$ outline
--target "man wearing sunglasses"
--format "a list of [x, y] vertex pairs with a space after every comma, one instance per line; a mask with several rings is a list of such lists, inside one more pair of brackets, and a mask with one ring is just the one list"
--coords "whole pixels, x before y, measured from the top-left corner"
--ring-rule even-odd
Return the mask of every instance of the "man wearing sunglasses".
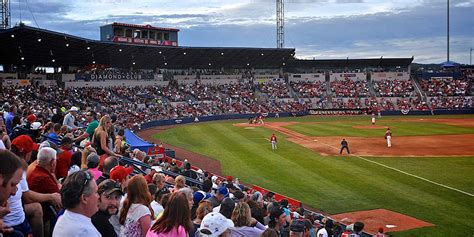
[[78, 171], [67, 177], [61, 189], [61, 198], [63, 206], [66, 210], [63, 215], [59, 218], [53, 231], [53, 237], [61, 237], [65, 236], [70, 237], [98, 237], [102, 236], [92, 223], [91, 218], [98, 210], [99, 198], [97, 185], [90, 173], [86, 171]]
[[85, 115], [86, 120], [88, 124], [88, 125], [85, 132], [75, 139], [74, 142], [80, 142], [85, 139], [88, 138], [92, 139], [92, 135], [97, 127], [99, 126], [99, 123], [97, 119], [97, 115], [95, 111], [91, 110], [92, 111], [88, 111]]
[[113, 237], [117, 236], [113, 226], [109, 220], [112, 215], [118, 214], [119, 204], [123, 194], [120, 183], [107, 179], [102, 182], [98, 187], [99, 201], [99, 210], [92, 217], [92, 222], [94, 225], [103, 236], [108, 236]]

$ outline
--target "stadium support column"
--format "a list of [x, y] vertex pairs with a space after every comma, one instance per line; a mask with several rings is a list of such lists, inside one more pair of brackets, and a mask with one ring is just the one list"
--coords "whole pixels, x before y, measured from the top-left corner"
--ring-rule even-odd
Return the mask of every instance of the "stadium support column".
[[277, 48], [284, 48], [284, 0], [276, 0], [276, 8], [277, 14], [276, 18], [277, 22]]
[[0, 12], [1, 16], [0, 29], [6, 29], [10, 28], [10, 20], [11, 16], [10, 11], [10, 4], [9, 0], [0, 0]]

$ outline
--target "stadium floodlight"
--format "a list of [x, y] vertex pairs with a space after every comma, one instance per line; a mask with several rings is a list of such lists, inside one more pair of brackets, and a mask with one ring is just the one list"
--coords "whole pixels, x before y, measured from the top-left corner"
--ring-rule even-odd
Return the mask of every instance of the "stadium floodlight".
[[11, 38], [14, 38], [16, 36], [13, 34], [12, 33]]
[[186, 52], [184, 52], [183, 55], [186, 55]]
[[21, 57], [21, 59], [23, 62], [25, 58], [23, 57]]
[[222, 57], [224, 54], [222, 51], [221, 53]]
[[162, 54], [161, 50], [160, 52], [159, 50], [159, 54]]
[[284, 66], [287, 64], [284, 62], [281, 64]]
[[55, 59], [52, 59], [53, 64], [55, 61]]
[[69, 47], [69, 44], [67, 42], [65, 46], [68, 47]]
[[119, 52], [122, 52], [122, 49], [119, 49]]
[[207, 65], [212, 66], [212, 64], [210, 63]]
[[264, 56], [264, 53], [261, 53], [261, 56]]
[[95, 64], [97, 62], [93, 61], [92, 60], [92, 64]]
[[247, 62], [247, 66], [250, 66], [249, 62], [248, 64]]
[[90, 50], [90, 47], [87, 47], [87, 50]]
[[167, 64], [165, 61], [164, 65], [166, 66]]
[[40, 42], [43, 40], [40, 38], [38, 38], [37, 41]]
[[134, 62], [131, 64], [135, 65], [137, 63]]

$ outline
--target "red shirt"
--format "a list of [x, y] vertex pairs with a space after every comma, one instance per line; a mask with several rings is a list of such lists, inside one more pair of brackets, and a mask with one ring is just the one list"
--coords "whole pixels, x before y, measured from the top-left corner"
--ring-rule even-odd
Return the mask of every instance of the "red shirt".
[[59, 179], [67, 176], [69, 168], [70, 168], [72, 160], [72, 152], [68, 150], [62, 150], [64, 151], [57, 155], [57, 161], [55, 173], [57, 178]]
[[271, 140], [272, 141], [277, 141], [277, 137], [274, 135], [272, 135]]
[[59, 192], [59, 188], [55, 178], [51, 173], [44, 168], [38, 165], [27, 178], [28, 185], [30, 190], [32, 190], [36, 192], [48, 194], [51, 193], [57, 193]]
[[146, 175], [144, 177], [147, 183], [147, 184], [151, 184], [153, 181], [153, 175], [155, 174], [151, 175], [151, 172]]

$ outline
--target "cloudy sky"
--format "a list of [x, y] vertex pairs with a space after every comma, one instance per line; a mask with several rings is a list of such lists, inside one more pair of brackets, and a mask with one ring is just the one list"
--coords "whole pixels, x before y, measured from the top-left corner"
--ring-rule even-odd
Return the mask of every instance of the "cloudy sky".
[[[415, 56], [415, 62], [424, 63], [439, 63], [446, 60], [446, 0], [285, 0], [285, 47], [295, 48], [298, 58], [334, 59], [339, 58], [408, 57]], [[12, 0], [11, 4], [12, 12], [12, 23], [18, 23], [20, 19], [28, 25], [66, 33], [92, 39], [99, 39], [99, 26], [114, 22], [141, 24], [150, 24], [154, 26], [180, 28], [179, 45], [186, 46], [260, 47], [276, 47], [275, 0], [178, 0], [153, 0], [83, 0], [79, 1], [65, 0]], [[474, 47], [474, 0], [451, 0], [451, 60], [461, 63], [469, 63], [469, 49]]]

